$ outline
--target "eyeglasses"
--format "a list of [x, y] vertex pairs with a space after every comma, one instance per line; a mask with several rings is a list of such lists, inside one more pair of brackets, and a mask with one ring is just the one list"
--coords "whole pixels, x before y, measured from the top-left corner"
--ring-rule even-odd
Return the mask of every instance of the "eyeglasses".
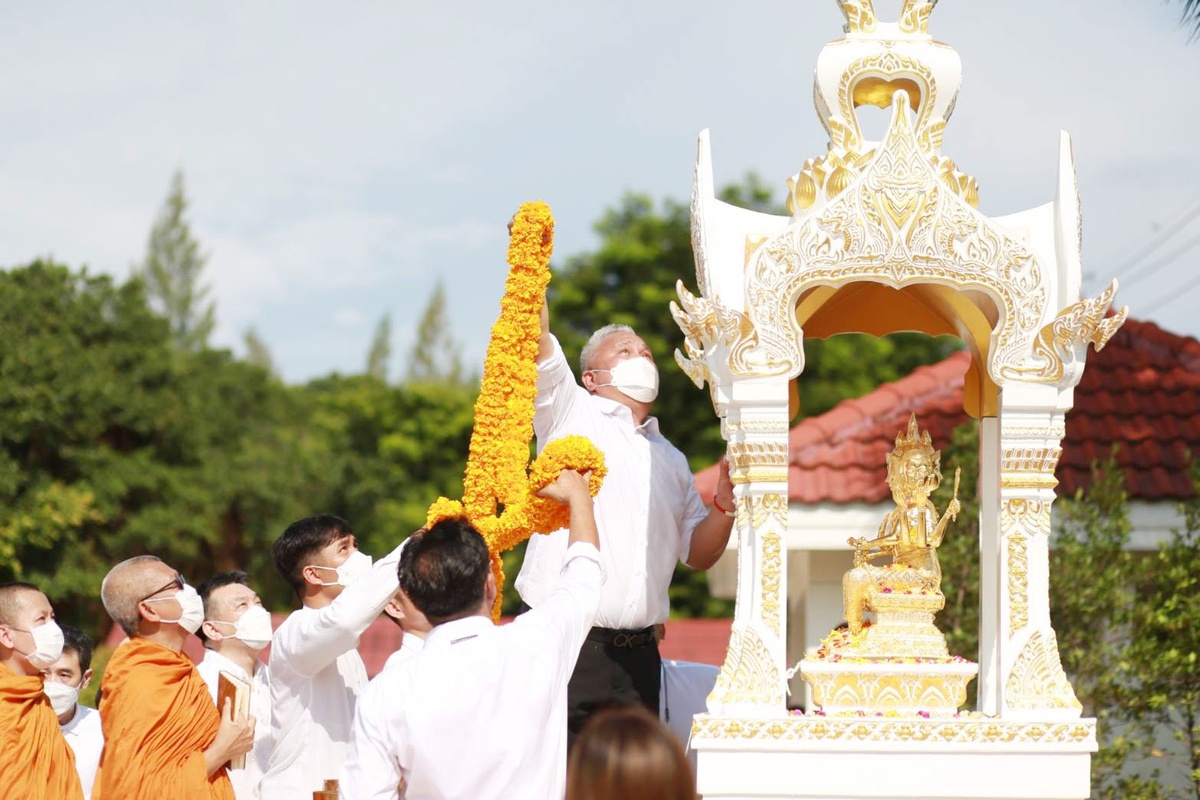
[[138, 603], [154, 600], [171, 599], [169, 598], [156, 598], [153, 596], [162, 592], [173, 588], [177, 591], [181, 591], [186, 584], [182, 575], [177, 572], [175, 577], [171, 582], [139, 599]]

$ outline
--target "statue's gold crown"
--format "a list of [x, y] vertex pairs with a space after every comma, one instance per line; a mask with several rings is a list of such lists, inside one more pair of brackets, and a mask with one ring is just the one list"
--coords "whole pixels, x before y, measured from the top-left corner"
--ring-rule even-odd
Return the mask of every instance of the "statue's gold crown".
[[889, 479], [891, 478], [897, 466], [901, 464], [909, 454], [918, 451], [925, 453], [928, 457], [933, 469], [931, 476], [931, 482], [935, 487], [940, 481], [940, 452], [934, 449], [930, 433], [926, 430], [921, 432], [914, 412], [910, 417], [906, 432], [902, 431], [897, 435], [894, 448], [886, 457]]

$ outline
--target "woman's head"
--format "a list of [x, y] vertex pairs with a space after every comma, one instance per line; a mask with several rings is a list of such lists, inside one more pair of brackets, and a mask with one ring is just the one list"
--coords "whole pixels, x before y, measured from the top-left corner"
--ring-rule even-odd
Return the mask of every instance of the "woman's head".
[[588, 723], [575, 743], [570, 757], [566, 800], [695, 800], [695, 785], [691, 769], [680, 742], [659, 720], [641, 707], [625, 707], [600, 711]]

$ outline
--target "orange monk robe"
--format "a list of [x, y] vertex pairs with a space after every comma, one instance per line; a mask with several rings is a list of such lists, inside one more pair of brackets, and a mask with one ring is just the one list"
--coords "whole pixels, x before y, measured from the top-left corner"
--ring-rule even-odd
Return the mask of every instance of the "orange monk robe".
[[213, 744], [221, 719], [205, 684], [188, 657], [138, 637], [122, 643], [114, 653], [103, 674], [102, 697], [99, 710], [105, 741], [92, 793], [93, 800], [234, 800], [235, 796], [224, 767], [208, 777], [203, 750]]
[[28, 800], [82, 800], [83, 795], [73, 753], [59, 729], [57, 717], [43, 691], [42, 675], [21, 676], [0, 663], [0, 795]]

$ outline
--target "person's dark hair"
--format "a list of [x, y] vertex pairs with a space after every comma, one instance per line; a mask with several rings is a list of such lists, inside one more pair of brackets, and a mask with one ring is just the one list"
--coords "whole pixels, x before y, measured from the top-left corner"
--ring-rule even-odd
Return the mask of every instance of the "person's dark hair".
[[93, 652], [93, 642], [89, 637], [77, 628], [64, 624], [60, 624], [64, 639], [63, 652], [75, 652], [78, 657], [81, 673], [86, 673], [91, 664]]
[[298, 596], [302, 596], [304, 584], [302, 571], [313, 554], [335, 541], [354, 533], [348, 521], [332, 515], [319, 515], [293, 522], [272, 545], [271, 554], [273, 563], [280, 576], [291, 585]]
[[572, 749], [568, 768], [566, 800], [694, 800], [696, 792], [690, 765], [679, 741], [660, 721], [640, 705], [601, 710], [588, 721]]
[[[210, 602], [211, 595], [217, 589], [236, 584], [249, 587], [247, 572], [239, 571], [229, 571], [214, 575], [200, 584], [197, 590], [203, 601], [205, 620], [211, 619], [213, 612]], [[201, 626], [195, 633], [205, 643], [208, 639]]]
[[466, 518], [457, 518], [439, 522], [411, 539], [405, 546], [401, 555], [398, 571], [400, 585], [413, 603], [433, 626], [476, 612], [483, 600], [490, 564], [487, 546], [482, 537]]

